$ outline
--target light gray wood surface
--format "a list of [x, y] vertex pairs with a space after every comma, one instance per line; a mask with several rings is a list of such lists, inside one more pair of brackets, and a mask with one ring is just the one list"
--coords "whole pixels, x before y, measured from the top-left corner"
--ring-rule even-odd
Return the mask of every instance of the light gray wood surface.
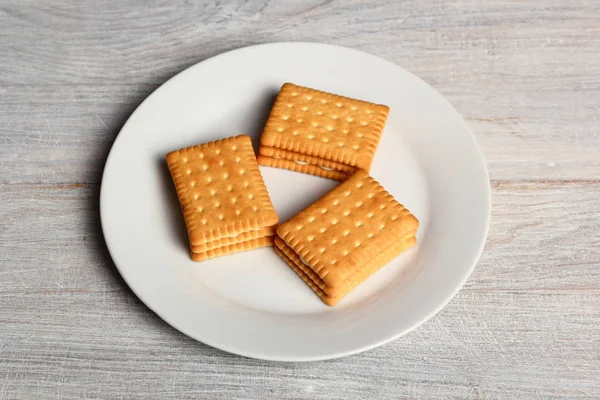
[[[407, 398], [600, 398], [600, 3], [595, 0], [445, 0], [217, 1], [0, 0], [0, 399], [164, 398], [349, 399]], [[247, 359], [212, 349], [177, 332], [148, 310], [124, 284], [106, 251], [99, 225], [98, 198], [102, 166], [120, 127], [138, 104], [166, 79], [190, 65], [224, 51], [251, 44], [293, 40], [316, 41], [349, 46], [378, 55], [411, 70], [442, 92], [466, 118], [487, 158], [493, 189], [492, 225], [482, 259], [464, 288], [442, 312], [417, 330], [381, 348], [338, 360], [310, 363], [277, 363]]]

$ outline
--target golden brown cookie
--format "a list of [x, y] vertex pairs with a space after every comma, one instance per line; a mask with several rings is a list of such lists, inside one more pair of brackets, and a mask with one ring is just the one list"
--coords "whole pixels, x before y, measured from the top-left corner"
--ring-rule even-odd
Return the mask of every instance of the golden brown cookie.
[[[167, 154], [166, 158], [175, 186], [188, 232], [192, 252], [227, 254], [225, 250], [230, 252], [241, 247], [230, 247], [241, 241], [259, 238], [258, 232], [264, 236], [271, 236], [279, 219], [274, 209], [258, 167], [250, 139], [246, 134], [179, 150]], [[224, 246], [226, 248], [219, 253], [216, 248]]]
[[[294, 271], [302, 270], [312, 283], [324, 294], [315, 290], [328, 304], [342, 297], [402, 252], [416, 243], [415, 235], [418, 227], [418, 220], [389, 194], [382, 186], [364, 171], [358, 171], [357, 173], [287, 222], [278, 226], [277, 233], [281, 240], [276, 239], [278, 254], [286, 254], [286, 261], [295, 265]], [[323, 294], [328, 296], [330, 300], [324, 299]]]
[[[350, 172], [347, 167], [369, 171], [389, 112], [389, 107], [349, 98], [295, 85], [286, 82], [278, 95], [270, 114], [261, 138], [260, 154], [271, 157], [278, 157], [294, 162], [307, 162], [316, 167], [324, 166], [345, 172]], [[320, 170], [315, 168], [294, 168], [303, 172], [312, 173], [323, 176]], [[293, 165], [287, 163], [279, 163], [281, 167], [288, 168]], [[285, 151], [275, 155], [275, 151]], [[339, 177], [348, 177], [347, 173]]]

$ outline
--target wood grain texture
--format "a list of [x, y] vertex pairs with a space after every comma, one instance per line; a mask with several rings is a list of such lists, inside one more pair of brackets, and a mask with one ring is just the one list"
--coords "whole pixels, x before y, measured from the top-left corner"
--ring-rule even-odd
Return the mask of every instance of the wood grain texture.
[[[373, 1], [357, 0], [276, 2], [265, 0], [214, 2], [171, 1], [5, 0], [0, 3], [0, 295], [0, 399], [165, 398], [255, 399], [470, 398], [600, 398], [600, 120], [600, 8], [596, 0], [489, 0]], [[482, 259], [462, 291], [441, 313], [417, 330], [383, 347], [345, 359], [313, 363], [272, 363], [233, 356], [195, 342], [166, 325], [129, 291], [110, 260], [100, 231], [98, 211], [99, 182], [107, 153], [122, 124], [140, 102], [167, 78], [198, 61], [230, 49], [258, 43], [290, 40], [317, 41], [344, 45], [376, 54], [411, 70], [442, 92], [467, 119], [486, 155], [493, 184], [492, 226]]]
[[496, 183], [492, 189], [495, 201], [490, 236], [484, 255], [469, 282], [447, 308], [418, 330], [383, 347], [363, 354], [330, 362], [288, 364], [257, 361], [229, 355], [200, 344], [171, 329], [139, 302], [123, 283], [104, 248], [97, 216], [98, 185], [2, 185], [0, 192], [0, 249], [1, 280], [0, 303], [0, 373], [4, 374], [0, 390], [0, 398], [148, 398], [340, 398], [472, 398], [595, 397], [600, 395], [598, 380], [600, 334], [598, 330], [600, 293], [599, 254], [600, 204], [597, 199], [600, 184]]
[[[185, 67], [224, 51], [255, 43], [295, 40], [315, 41], [345, 45], [379, 55], [414, 72], [446, 95], [470, 123], [488, 160], [492, 179], [600, 179], [599, 134], [600, 78], [596, 72], [600, 60], [600, 9], [595, 0], [564, 1], [560, 0], [517, 1], [507, 0], [364, 1], [360, 0], [276, 2], [262, 0], [217, 2], [145, 2], [142, 8], [132, 0], [123, 2], [68, 0], [48, 2], [5, 0], [0, 7], [0, 53], [5, 61], [0, 66], [0, 121], [5, 121], [0, 138], [4, 148], [0, 166], [1, 183], [48, 182], [48, 170], [62, 170], [53, 181], [98, 182], [108, 147], [127, 115], [154, 88]], [[23, 144], [31, 147], [25, 158], [33, 163], [28, 169], [16, 168], [24, 153]], [[80, 168], [64, 168], [59, 161], [66, 159]], [[86, 135], [88, 140], [74, 141], [72, 135]]]

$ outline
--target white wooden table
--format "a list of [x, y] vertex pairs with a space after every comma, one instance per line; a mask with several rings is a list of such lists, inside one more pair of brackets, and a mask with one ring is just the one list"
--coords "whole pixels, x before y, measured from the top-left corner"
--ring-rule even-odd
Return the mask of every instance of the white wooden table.
[[[276, 2], [267, 0], [219, 1], [0, 0], [0, 399], [167, 398], [377, 399], [382, 398], [600, 398], [600, 3], [595, 0], [357, 0]], [[399, 340], [366, 353], [334, 361], [290, 364], [250, 360], [218, 351], [179, 334], [147, 309], [124, 284], [105, 249], [98, 216], [99, 183], [106, 156], [121, 126], [138, 104], [161, 83], [186, 67], [221, 52], [251, 44], [290, 40], [319, 41], [349, 46], [381, 56], [411, 70], [442, 92], [466, 118], [487, 157], [493, 189], [492, 226], [482, 259], [460, 294], [430, 322]]]

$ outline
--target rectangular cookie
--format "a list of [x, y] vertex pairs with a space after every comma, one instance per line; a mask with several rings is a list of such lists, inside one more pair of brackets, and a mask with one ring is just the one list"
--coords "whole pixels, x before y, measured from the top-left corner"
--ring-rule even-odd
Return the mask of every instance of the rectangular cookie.
[[[281, 89], [274, 104], [264, 129], [261, 140], [259, 164], [280, 167], [340, 180], [346, 179], [356, 170], [361, 169], [369, 171], [389, 112], [389, 107], [349, 98], [292, 84], [287, 82]], [[344, 174], [330, 174], [329, 167]], [[282, 160], [274, 161], [273, 158]]]
[[301, 277], [310, 279], [313, 290], [328, 304], [335, 303], [367, 278], [405, 250], [416, 243], [415, 235], [419, 222], [404, 206], [399, 203], [376, 181], [363, 170], [357, 173], [291, 219], [277, 227], [276, 251], [287, 256], [283, 259], [297, 272], [302, 271]]
[[[173, 179], [185, 221], [192, 253], [227, 254], [249, 246], [235, 246], [243, 242], [273, 235], [274, 228], [279, 220], [268, 194], [255, 157], [250, 138], [245, 134], [171, 152], [166, 157], [168, 166]], [[195, 260], [201, 258], [194, 255]]]

